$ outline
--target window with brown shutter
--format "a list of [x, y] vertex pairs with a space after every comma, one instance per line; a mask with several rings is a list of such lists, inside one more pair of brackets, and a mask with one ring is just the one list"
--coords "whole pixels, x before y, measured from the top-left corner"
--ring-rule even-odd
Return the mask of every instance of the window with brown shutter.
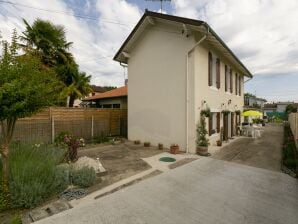
[[209, 136], [213, 135], [212, 134], [212, 121], [213, 117], [211, 112], [211, 115], [209, 117]]
[[239, 96], [241, 96], [241, 94], [242, 88], [241, 90], [242, 84], [242, 78], [239, 74]]
[[208, 61], [208, 85], [211, 86], [212, 86], [212, 54], [213, 53], [209, 52]]
[[228, 81], [227, 77], [228, 73], [227, 75], [228, 71], [228, 68], [226, 64], [225, 67], [225, 89], [226, 93], [228, 90], [228, 86], [227, 79]]
[[216, 80], [216, 84], [218, 89], [220, 89], [220, 60], [221, 59], [217, 58], [216, 63], [216, 78], [217, 76]]
[[236, 73], [235, 76], [235, 94], [238, 95], [238, 73]]
[[220, 133], [220, 112], [218, 112], [217, 115], [217, 133]]
[[233, 93], [233, 73], [231, 68], [230, 71], [230, 92]]

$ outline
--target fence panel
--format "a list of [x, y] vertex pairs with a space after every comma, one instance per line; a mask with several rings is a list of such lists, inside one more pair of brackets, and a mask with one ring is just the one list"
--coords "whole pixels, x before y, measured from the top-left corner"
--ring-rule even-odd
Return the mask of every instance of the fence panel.
[[122, 129], [128, 127], [122, 125], [127, 123], [127, 110], [121, 109], [109, 109], [87, 108], [71, 108], [51, 107], [53, 108], [48, 108], [33, 116], [28, 118], [19, 119], [16, 124], [13, 140], [17, 141], [26, 142], [39, 141], [48, 143], [53, 142], [56, 136], [63, 131], [67, 131], [77, 136], [85, 138], [86, 140], [90, 140], [94, 137], [104, 134], [110, 136], [117, 136], [122, 134], [126, 135], [127, 131]]
[[297, 147], [298, 147], [298, 113], [293, 113], [289, 114], [289, 120], [288, 118], [292, 132], [295, 138]]

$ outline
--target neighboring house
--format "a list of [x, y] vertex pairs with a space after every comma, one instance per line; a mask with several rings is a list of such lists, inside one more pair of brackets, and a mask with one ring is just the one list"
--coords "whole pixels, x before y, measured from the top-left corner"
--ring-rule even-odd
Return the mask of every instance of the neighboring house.
[[275, 112], [276, 113], [285, 114], [287, 106], [291, 104], [293, 107], [294, 108], [298, 108], [298, 103], [290, 102], [279, 102], [275, 103], [269, 104], [264, 104], [264, 111], [265, 113], [270, 115], [270, 113], [273, 113], [273, 116]]
[[103, 108], [112, 108], [127, 109], [127, 86], [123, 86], [123, 87], [118, 88], [102, 93], [83, 99], [84, 104], [88, 107]]
[[[209, 107], [212, 113], [207, 125], [212, 145], [220, 138], [220, 131], [222, 126], [227, 137], [232, 137], [236, 132], [236, 127], [241, 121], [240, 115], [236, 115], [235, 111], [242, 110], [244, 101], [243, 92], [244, 76], [253, 77], [249, 71], [211, 28], [206, 22], [147, 11], [146, 12], [115, 55], [114, 60], [128, 65], [129, 90], [128, 105], [128, 139], [133, 140], [150, 141], [154, 146], [161, 142], [167, 147], [174, 143], [179, 145], [181, 150], [196, 153], [196, 126], [199, 120], [201, 110]], [[225, 115], [221, 112], [227, 110], [233, 112]]]
[[[105, 88], [101, 87], [102, 86], [91, 85], [92, 91], [88, 96], [88, 97], [93, 96], [97, 94], [102, 93], [106, 91]], [[76, 99], [74, 102], [73, 108], [74, 107], [80, 107], [85, 105], [82, 105], [82, 99]]]
[[252, 108], [257, 109], [261, 109], [261, 111], [264, 107], [264, 104], [268, 101], [265, 99], [256, 97], [256, 96], [248, 94], [245, 94], [244, 97], [244, 108], [246, 109], [250, 109]]

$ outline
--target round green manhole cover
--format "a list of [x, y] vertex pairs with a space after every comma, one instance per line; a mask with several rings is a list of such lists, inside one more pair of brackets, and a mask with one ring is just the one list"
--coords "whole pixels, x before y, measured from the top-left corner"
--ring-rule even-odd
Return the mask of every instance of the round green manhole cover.
[[164, 162], [174, 162], [177, 160], [175, 158], [169, 157], [162, 157], [158, 160]]

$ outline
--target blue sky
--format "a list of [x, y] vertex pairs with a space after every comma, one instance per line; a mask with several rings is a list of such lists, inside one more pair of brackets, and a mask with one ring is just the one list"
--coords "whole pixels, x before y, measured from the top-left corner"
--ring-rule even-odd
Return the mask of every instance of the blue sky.
[[[245, 91], [250, 92], [271, 101], [282, 101], [289, 100], [298, 102], [298, 90], [297, 86], [298, 80], [298, 28], [298, 1], [293, 0], [173, 0], [164, 4], [164, 13], [172, 14], [185, 17], [207, 21], [211, 26], [248, 68], [254, 74], [254, 78], [245, 84]], [[160, 3], [142, 0], [53, 0], [49, 1], [31, 0], [10, 0], [14, 4], [0, 3], [0, 30], [2, 39], [9, 39], [12, 29], [16, 28], [19, 34], [25, 29], [21, 19], [25, 18], [30, 24], [37, 18], [45, 19], [64, 26], [67, 32], [67, 39], [75, 43], [71, 50], [82, 70], [92, 75], [92, 83], [99, 85], [123, 85], [123, 79], [127, 74], [120, 65], [111, 59], [146, 9], [160, 11]], [[85, 18], [74, 17], [73, 14], [80, 15]]]

